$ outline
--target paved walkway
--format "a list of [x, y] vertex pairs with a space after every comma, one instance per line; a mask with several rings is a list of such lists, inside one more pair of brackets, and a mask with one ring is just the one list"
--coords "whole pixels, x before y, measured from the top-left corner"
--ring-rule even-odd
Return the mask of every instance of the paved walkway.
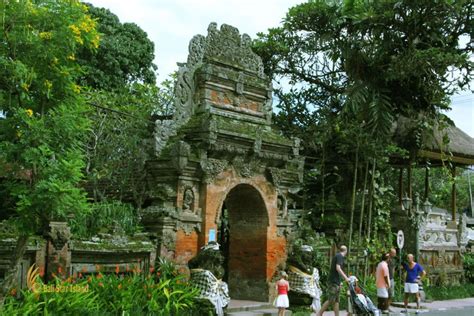
[[[421, 315], [426, 314], [426, 316], [461, 316], [474, 315], [474, 297], [471, 298], [441, 301], [425, 302], [421, 304]], [[226, 315], [237, 316], [264, 316], [277, 315], [277, 310], [267, 303], [238, 300], [231, 300], [229, 307], [229, 311]], [[390, 308], [394, 311], [389, 315], [398, 316], [405, 310], [401, 307], [392, 307]], [[409, 304], [409, 314], [414, 315], [416, 306], [413, 302]], [[333, 316], [334, 312], [324, 312], [324, 316]], [[310, 314], [308, 310], [308, 313], [298, 313], [298, 315], [317, 315], [314, 313]], [[340, 316], [344, 316], [348, 313], [344, 310], [340, 312]], [[403, 306], [403, 303], [398, 302], [393, 305]], [[288, 310], [286, 316], [292, 315]], [[450, 315], [447, 311], [453, 311]]]
[[[422, 308], [421, 313], [422, 314], [432, 311], [441, 311], [461, 309], [465, 309], [467, 308], [474, 309], [474, 296], [473, 298], [459, 299], [442, 301], [424, 302], [421, 304]], [[404, 308], [396, 307], [390, 307], [394, 312], [389, 314], [394, 315], [400, 315], [401, 312], [404, 311]], [[409, 313], [414, 313], [416, 304], [412, 302], [409, 305]], [[331, 311], [332, 312], [325, 312], [323, 316], [332, 316], [335, 314]], [[343, 316], [347, 314], [345, 310], [340, 312], [340, 316]], [[394, 303], [399, 306], [403, 306], [403, 303]], [[310, 315], [316, 315], [314, 312]]]

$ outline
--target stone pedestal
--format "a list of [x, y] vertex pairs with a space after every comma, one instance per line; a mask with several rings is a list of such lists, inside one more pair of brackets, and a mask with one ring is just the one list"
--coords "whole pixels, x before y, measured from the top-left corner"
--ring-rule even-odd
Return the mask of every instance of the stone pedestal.
[[71, 265], [71, 253], [69, 249], [69, 243], [71, 236], [70, 229], [66, 222], [50, 222], [49, 227], [49, 231], [47, 240], [46, 261], [46, 279], [50, 280], [54, 278], [54, 276], [65, 277], [70, 273]]

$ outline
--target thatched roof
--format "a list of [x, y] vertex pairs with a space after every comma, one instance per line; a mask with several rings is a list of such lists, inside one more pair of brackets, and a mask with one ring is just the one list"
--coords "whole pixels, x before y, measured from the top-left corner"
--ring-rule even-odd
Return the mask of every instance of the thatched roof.
[[[417, 156], [427, 158], [434, 160], [445, 160], [449, 159], [456, 164], [467, 165], [474, 165], [474, 139], [460, 129], [454, 126], [449, 126], [441, 130], [436, 127], [422, 136], [422, 143], [421, 147], [417, 152]], [[403, 147], [407, 147], [407, 143], [413, 140], [415, 124], [414, 120], [402, 117], [394, 125], [394, 137]], [[450, 140], [445, 143], [445, 139]]]

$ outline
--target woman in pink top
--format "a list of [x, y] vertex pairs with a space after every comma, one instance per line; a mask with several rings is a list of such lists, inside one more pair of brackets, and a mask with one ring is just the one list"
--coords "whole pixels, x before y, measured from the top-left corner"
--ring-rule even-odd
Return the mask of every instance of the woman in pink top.
[[274, 305], [278, 308], [278, 316], [284, 316], [285, 314], [285, 309], [289, 307], [289, 301], [287, 293], [288, 293], [289, 289], [289, 284], [287, 280], [287, 274], [285, 271], [281, 271], [280, 276], [281, 276], [280, 280], [276, 282], [276, 288], [278, 295], [278, 296], [275, 301]]
[[388, 302], [389, 295], [388, 290], [390, 287], [389, 270], [388, 265], [388, 261], [390, 257], [388, 253], [382, 255], [381, 262], [377, 265], [376, 274], [376, 282], [378, 302], [378, 308], [383, 312], [387, 312], [389, 307]]

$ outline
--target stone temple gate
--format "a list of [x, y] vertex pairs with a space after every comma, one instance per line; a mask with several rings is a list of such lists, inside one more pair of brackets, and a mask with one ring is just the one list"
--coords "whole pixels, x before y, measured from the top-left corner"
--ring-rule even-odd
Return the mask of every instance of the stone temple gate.
[[[251, 40], [247, 34], [240, 35], [237, 29], [224, 23], [219, 30], [215, 23], [210, 23], [207, 36], [197, 35], [190, 41], [188, 62], [181, 64], [175, 89], [175, 112], [171, 120], [157, 120], [155, 137], [157, 157], [148, 163], [150, 196], [152, 197], [141, 218], [148, 230], [156, 235], [160, 256], [170, 257], [183, 265], [197, 253], [201, 247], [211, 240], [222, 240], [222, 233], [227, 235], [227, 272], [231, 298], [268, 300], [271, 289], [269, 285], [280, 263], [286, 261], [286, 241], [292, 225], [290, 217], [294, 196], [301, 185], [304, 159], [299, 154], [300, 147], [298, 139], [287, 139], [271, 128], [272, 98], [271, 80], [264, 75], [262, 61], [250, 48]], [[225, 220], [228, 229], [221, 229]]]

